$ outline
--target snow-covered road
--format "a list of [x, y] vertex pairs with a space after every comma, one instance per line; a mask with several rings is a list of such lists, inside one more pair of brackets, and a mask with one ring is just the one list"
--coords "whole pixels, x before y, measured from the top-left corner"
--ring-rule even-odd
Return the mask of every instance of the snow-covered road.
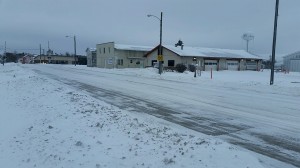
[[268, 81], [268, 72], [216, 72], [213, 80], [210, 80], [207, 73], [203, 73], [201, 77], [194, 79], [191, 74], [164, 73], [160, 76], [153, 72], [156, 69], [130, 70], [110, 70], [77, 66], [45, 65], [27, 65], [24, 67], [32, 69], [39, 73], [86, 91], [95, 97], [129, 111], [145, 112], [203, 133], [220, 137], [234, 144], [240, 145], [248, 149], [264, 155], [300, 167], [300, 123], [299, 125], [300, 117], [300, 88], [297, 80], [299, 80], [299, 74], [276, 74], [275, 85], [271, 86], [267, 85]]
[[[162, 167], [171, 167], [176, 168], [191, 167], [242, 168], [262, 168], [264, 164], [268, 167], [292, 167], [286, 164], [274, 160], [267, 162], [258, 159], [253, 153], [236, 146], [227, 143], [217, 137], [206, 135], [156, 117], [143, 113], [142, 106], [144, 105], [143, 109], [149, 112], [155, 108], [149, 110], [149, 106], [159, 106], [149, 102], [140, 105], [143, 101], [130, 96], [123, 95], [123, 99], [129, 100], [124, 108], [131, 106], [139, 105], [138, 108], [131, 108], [130, 112], [118, 108], [110, 103], [106, 103], [99, 99], [104, 95], [103, 99], [120, 97], [120, 93], [74, 81], [70, 84], [65, 84], [56, 80], [56, 75], [43, 75], [35, 73], [30, 68], [16, 64], [7, 64], [0, 67], [0, 108], [0, 167], [21, 168], [41, 167], [46, 168], [56, 168], [125, 167], [147, 167], [151, 168]], [[166, 116], [175, 111], [165, 108], [159, 108], [158, 112], [162, 110]], [[71, 82], [67, 79], [59, 79], [65, 82]], [[85, 92], [83, 88], [92, 93]], [[134, 109], [142, 111], [134, 112]], [[131, 104], [135, 100], [135, 104]]]

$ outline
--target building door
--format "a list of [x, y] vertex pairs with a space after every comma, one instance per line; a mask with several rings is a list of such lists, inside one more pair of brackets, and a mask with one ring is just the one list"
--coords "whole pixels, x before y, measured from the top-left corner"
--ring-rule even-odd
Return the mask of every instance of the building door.
[[210, 71], [211, 69], [215, 71], [216, 71], [218, 67], [218, 63], [217, 60], [206, 60], [204, 61], [205, 71]]
[[237, 61], [227, 61], [227, 70], [237, 71], [239, 67], [239, 62]]
[[94, 67], [96, 67], [96, 55], [92, 54], [91, 66]]
[[257, 65], [257, 61], [246, 61], [246, 70], [257, 70], [258, 69]]

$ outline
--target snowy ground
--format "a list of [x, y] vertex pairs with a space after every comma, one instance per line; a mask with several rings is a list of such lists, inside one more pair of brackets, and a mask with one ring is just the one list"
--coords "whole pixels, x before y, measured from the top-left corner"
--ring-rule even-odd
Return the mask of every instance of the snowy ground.
[[[236, 167], [255, 168], [263, 167], [256, 154], [236, 146], [227, 143], [217, 137], [205, 135], [155, 117], [141, 113], [124, 110], [95, 98], [88, 93], [36, 73], [29, 69], [35, 66], [49, 66], [47, 65], [27, 65], [7, 64], [0, 68], [0, 100], [1, 115], [0, 122], [0, 167], [114, 167], [228, 167], [232, 168]], [[243, 88], [250, 92], [261, 92], [278, 96], [292, 95], [295, 99], [292, 103], [291, 110], [286, 109], [290, 119], [278, 124], [279, 129], [287, 128], [297, 135], [289, 135], [298, 138], [299, 116], [295, 111], [299, 110], [299, 106], [296, 102], [300, 99], [300, 73], [295, 73], [275, 75], [275, 85], [271, 91], [268, 82], [264, 80], [269, 73], [265, 72], [230, 72], [224, 71], [213, 74], [214, 87], [232, 87], [232, 83], [235, 82], [234, 89]], [[155, 73], [155, 69], [113, 70], [98, 69], [76, 66], [76, 70], [113, 74], [121, 77], [128, 75], [141, 78], [141, 82], [151, 79], [154, 86], [156, 80], [202, 82], [206, 87], [211, 85], [210, 73], [203, 73], [201, 78], [194, 79], [191, 73], [184, 74], [166, 73], [160, 76]], [[281, 115], [268, 119], [271, 125], [278, 121]], [[228, 77], [228, 74], [237, 74], [242, 73], [238, 78]], [[59, 65], [49, 65], [54, 73], [54, 69], [63, 67]], [[283, 163], [272, 161], [273, 165], [280, 167]], [[247, 117], [260, 120], [265, 117], [259, 118], [248, 114]], [[63, 66], [64, 68], [72, 70], [75, 66]], [[103, 79], [99, 79], [98, 83], [107, 82]], [[253, 77], [253, 73], [257, 73], [257, 76]], [[261, 104], [268, 104], [267, 100]], [[117, 84], [110, 87], [118, 87]]]

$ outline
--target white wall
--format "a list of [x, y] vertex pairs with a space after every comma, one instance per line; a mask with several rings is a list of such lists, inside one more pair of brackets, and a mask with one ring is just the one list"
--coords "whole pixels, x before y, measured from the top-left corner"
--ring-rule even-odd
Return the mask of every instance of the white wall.
[[[168, 63], [169, 60], [174, 60], [174, 66], [176, 66], [176, 64], [181, 63], [182, 63], [182, 61], [181, 57], [180, 57], [176, 54], [167, 49], [163, 48], [163, 52], [164, 66], [165, 67], [169, 66]], [[156, 61], [157, 59], [158, 54], [158, 50], [157, 49], [155, 50], [148, 55], [145, 62], [146, 66], [152, 66], [152, 61]]]
[[110, 43], [97, 44], [97, 67], [104, 68], [115, 68], [116, 63], [114, 62], [116, 61], [114, 55], [114, 42], [108, 42]]

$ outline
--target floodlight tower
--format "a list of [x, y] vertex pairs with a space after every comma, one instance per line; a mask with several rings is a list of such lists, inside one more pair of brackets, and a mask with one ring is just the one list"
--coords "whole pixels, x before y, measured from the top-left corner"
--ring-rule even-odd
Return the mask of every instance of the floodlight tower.
[[249, 46], [248, 48], [249, 42], [249, 41], [254, 40], [254, 35], [250, 33], [245, 33], [242, 35], [242, 39], [246, 41], [247, 43], [247, 50], [245, 51], [249, 52]]

